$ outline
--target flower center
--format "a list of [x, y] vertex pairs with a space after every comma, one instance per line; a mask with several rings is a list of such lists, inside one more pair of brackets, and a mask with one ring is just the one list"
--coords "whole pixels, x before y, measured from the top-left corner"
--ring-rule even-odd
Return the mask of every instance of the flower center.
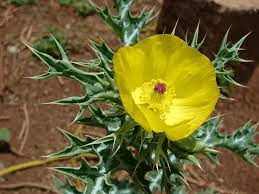
[[174, 88], [172, 86], [168, 87], [167, 86], [165, 81], [159, 79], [157, 80], [151, 80], [150, 82], [146, 82], [142, 84], [143, 85], [137, 88], [133, 91], [132, 96], [136, 104], [140, 104], [145, 105], [149, 108], [154, 111], [159, 111], [162, 116], [167, 110], [168, 112], [168, 107], [172, 104], [173, 100], [176, 96]]
[[154, 87], [154, 91], [160, 94], [164, 94], [166, 91], [166, 84], [164, 83], [158, 83], [160, 82], [156, 83]]

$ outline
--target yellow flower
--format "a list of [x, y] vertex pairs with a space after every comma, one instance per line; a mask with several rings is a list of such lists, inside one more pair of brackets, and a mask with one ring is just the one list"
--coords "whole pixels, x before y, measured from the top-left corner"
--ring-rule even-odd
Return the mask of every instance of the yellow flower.
[[155, 35], [140, 42], [135, 45], [122, 48], [115, 54], [113, 60], [115, 72], [115, 80], [119, 90], [122, 102], [126, 110], [136, 122], [140, 124], [146, 131], [165, 132], [168, 138], [175, 141], [189, 136], [205, 122], [212, 112], [219, 97], [219, 91], [217, 87], [215, 71], [209, 59], [194, 48], [189, 47], [184, 41], [173, 35]]

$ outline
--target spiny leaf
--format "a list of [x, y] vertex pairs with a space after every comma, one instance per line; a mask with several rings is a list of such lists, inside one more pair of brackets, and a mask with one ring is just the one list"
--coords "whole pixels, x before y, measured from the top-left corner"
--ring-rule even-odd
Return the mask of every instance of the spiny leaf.
[[201, 169], [202, 169], [199, 161], [194, 155], [188, 155], [187, 158], [187, 160], [191, 162], [193, 164]]
[[30, 77], [32, 79], [41, 79], [53, 77], [58, 76], [62, 76], [62, 73], [56, 72], [51, 72], [51, 68], [48, 69], [50, 70], [46, 73]]
[[225, 138], [225, 136], [220, 133], [219, 130], [219, 129], [221, 125], [221, 119], [222, 118], [218, 117], [214, 119], [212, 119], [210, 120], [200, 127], [200, 128], [197, 132], [194, 137], [198, 138], [201, 142], [202, 143], [207, 145], [211, 147], [222, 144], [222, 143]]
[[[58, 47], [55, 40], [56, 39], [59, 41], [63, 48], [65, 48], [67, 45], [67, 37], [65, 33], [59, 29], [55, 27], [51, 26], [47, 26], [49, 27], [45, 30], [50, 33], [51, 33], [51, 36], [48, 35], [48, 34], [42, 37], [34, 42], [32, 47], [37, 50], [44, 53], [48, 54], [54, 57], [58, 57], [60, 56]], [[55, 35], [55, 39], [53, 38]]]
[[[126, 170], [132, 178], [135, 184], [142, 190], [147, 193], [151, 193], [150, 189], [149, 188], [149, 182], [144, 178], [146, 173], [151, 170], [153, 168], [146, 163], [144, 161], [139, 164], [138, 165], [138, 161], [133, 157], [131, 152], [127, 149], [125, 142], [123, 142], [120, 147], [120, 148], [114, 156], [119, 163], [119, 164], [118, 168]], [[137, 170], [136, 168], [137, 166]]]
[[91, 143], [86, 144], [86, 146], [95, 145], [101, 144], [107, 142], [111, 141], [115, 141], [116, 139], [116, 137], [114, 133], [113, 133], [109, 135], [107, 135], [105, 136], [95, 140], [96, 141], [89, 142]]
[[118, 103], [120, 103], [119, 96], [119, 95], [118, 91], [104, 91], [106, 92], [101, 92], [94, 95], [89, 98], [90, 99], [82, 103], [80, 103], [80, 105], [85, 106], [89, 106], [92, 102], [97, 101], [101, 102], [108, 101]]
[[79, 105], [79, 111], [76, 116], [73, 122], [79, 121], [77, 122], [82, 123], [86, 122], [85, 123], [89, 121], [89, 119], [80, 119], [81, 116], [86, 108], [87, 108], [93, 103], [97, 101], [101, 102], [108, 101], [106, 102], [118, 103], [120, 104], [119, 94], [118, 91], [108, 91], [100, 92], [103, 90], [100, 90], [97, 88], [88, 87], [88, 91], [87, 95], [80, 97], [77, 96], [65, 98], [66, 99], [58, 100], [50, 103], [52, 104], [71, 105]]
[[116, 137], [116, 141], [120, 146], [124, 141], [124, 139], [126, 135], [127, 135], [129, 131], [133, 129], [137, 124], [131, 117], [128, 116], [124, 119], [126, 120], [122, 123], [120, 128], [115, 132]]
[[90, 147], [81, 147], [92, 142], [96, 139], [89, 137], [87, 139], [83, 140], [77, 137], [76, 137], [70, 133], [64, 130], [62, 130], [60, 129], [63, 134], [69, 139], [71, 143], [69, 147], [66, 147], [63, 151], [53, 154], [47, 156], [50, 157], [59, 158], [68, 157], [77, 156], [77, 155], [89, 153], [97, 155], [97, 153]]
[[[251, 164], [256, 165], [254, 161], [254, 159], [259, 153], [259, 145], [255, 144], [253, 140], [256, 130], [255, 130], [257, 126], [252, 124], [248, 122], [243, 126], [235, 131], [231, 134], [225, 135], [223, 134], [219, 131], [221, 120], [218, 116], [218, 118], [210, 120], [202, 126], [199, 130], [194, 136], [200, 141], [205, 144], [206, 144], [211, 147], [215, 146], [218, 147], [223, 147], [229, 149], [233, 152], [240, 156], [242, 158], [247, 162]], [[215, 153], [209, 156], [209, 157], [215, 161], [216, 157], [215, 158]]]
[[[120, 128], [121, 124], [121, 119], [117, 117], [119, 115], [116, 115], [112, 117], [107, 115], [107, 114], [111, 114], [107, 111], [103, 111], [100, 107], [95, 108], [95, 107], [91, 105], [88, 107], [91, 113], [91, 116], [86, 118], [80, 119], [76, 122], [83, 124], [94, 126], [98, 126], [107, 129], [109, 133], [112, 132], [116, 131]], [[113, 114], [115, 113], [111, 113]]]
[[111, 182], [113, 186], [112, 191], [111, 189], [110, 194], [137, 194], [135, 193], [140, 194], [144, 194], [144, 192], [142, 192], [137, 186], [132, 183], [131, 183], [127, 180], [118, 181], [114, 179], [112, 179]]
[[256, 145], [253, 141], [254, 135], [255, 137], [256, 127], [258, 126], [252, 124], [248, 122], [242, 127], [236, 130], [232, 135], [228, 135], [226, 140], [220, 145], [219, 146], [228, 148], [237, 154], [241, 157], [247, 162], [251, 164], [256, 165], [254, 161], [254, 159], [258, 154], [259, 156], [259, 145]]
[[216, 71], [216, 75], [218, 79], [219, 85], [222, 92], [227, 94], [230, 92], [229, 89], [229, 85], [232, 84], [242, 86], [236, 82], [233, 78], [234, 77], [234, 73], [230, 68], [226, 68], [226, 63], [231, 62], [251, 62], [250, 60], [246, 60], [239, 57], [239, 51], [242, 50], [241, 47], [245, 40], [249, 34], [249, 33], [241, 38], [238, 42], [234, 43], [230, 48], [227, 39], [229, 31], [230, 30], [228, 30], [223, 39], [219, 50], [217, 54], [212, 62]]
[[193, 37], [192, 41], [190, 46], [193, 48], [198, 49], [201, 47], [205, 40], [205, 35], [204, 38], [199, 42], [198, 43], [199, 35], [199, 29], [200, 21], [197, 26], [194, 34]]
[[100, 44], [94, 43], [94, 45], [95, 47], [98, 52], [99, 53], [105, 58], [108, 63], [112, 63], [112, 61], [114, 53], [111, 49], [112, 48], [109, 48], [107, 44], [104, 43]]
[[168, 161], [167, 157], [162, 148], [162, 146], [165, 140], [166, 139], [165, 134], [162, 134], [159, 139], [157, 143], [157, 146], [155, 152], [155, 164], [157, 167], [157, 169], [161, 159], [162, 157], [168, 164], [169, 159]]
[[64, 51], [61, 47], [59, 43], [58, 46], [60, 50], [62, 58], [62, 60], [58, 60], [47, 54], [41, 52], [27, 45], [28, 48], [42, 61], [49, 67], [49, 69], [47, 73], [33, 77], [34, 78], [44, 78], [56, 76], [65, 76], [78, 81], [83, 84], [88, 83], [95, 83], [99, 80], [98, 76], [99, 76], [103, 77], [104, 73], [86, 72], [73, 66], [69, 60], [68, 59]]
[[[61, 172], [73, 177], [84, 181], [88, 185], [84, 193], [109, 193], [111, 187], [113, 192], [117, 191], [117, 193], [120, 191], [129, 190], [129, 188], [125, 188], [123, 181], [122, 183], [116, 182], [116, 185], [110, 178], [110, 171], [116, 171], [116, 169], [123, 169], [129, 172], [130, 175], [132, 175], [137, 163], [137, 160], [133, 158], [131, 152], [127, 150], [124, 144], [113, 157], [113, 142], [109, 141], [100, 143], [93, 144], [95, 150], [100, 158], [99, 163], [94, 166], [89, 166], [85, 160], [81, 160], [81, 166], [78, 168], [68, 168], [60, 167], [55, 169], [59, 172]], [[137, 172], [133, 177], [133, 181], [134, 180], [140, 184], [133, 184], [137, 187], [143, 189], [146, 193], [150, 193], [147, 187], [148, 182], [144, 178], [145, 173], [152, 169], [145, 164], [146, 163], [141, 163]], [[78, 142], [77, 145], [85, 143], [80, 140], [72, 136], [73, 142]]]
[[138, 16], [132, 16], [131, 11], [132, 0], [114, 0], [114, 3], [118, 11], [118, 15], [117, 16], [113, 16], [109, 8], [106, 6], [103, 10], [94, 4], [92, 4], [94, 8], [96, 11], [100, 16], [117, 34], [121, 39], [123, 44], [126, 45], [132, 45], [136, 43], [137, 43], [139, 34], [142, 29], [152, 20], [152, 12], [147, 13], [145, 12], [140, 13]]
[[159, 190], [161, 190], [161, 186], [162, 176], [163, 173], [162, 170], [158, 171], [154, 171], [154, 170], [152, 171], [148, 171], [150, 172], [146, 173], [145, 177], [147, 181], [148, 180], [150, 182], [150, 186], [149, 184], [150, 189], [152, 192], [153, 193]]
[[[162, 180], [163, 172], [164, 171], [161, 170], [157, 171], [151, 171], [146, 174], [146, 176], [145, 176], [148, 181], [150, 181], [150, 188], [152, 192], [153, 193], [154, 193], [160, 190], [161, 191]], [[187, 193], [182, 185], [181, 181], [178, 175], [174, 174], [171, 174], [170, 179], [172, 182], [172, 184], [169, 192], [167, 193], [174, 194], [185, 194]]]
[[87, 95], [90, 96], [90, 97], [100, 93], [103, 92], [107, 91], [101, 83], [97, 82], [93, 84], [86, 84], [86, 87]]
[[51, 102], [49, 103], [53, 104], [68, 105], [77, 104], [82, 103], [88, 100], [89, 99], [88, 95], [83, 95], [85, 96], [74, 96], [59, 100]]
[[94, 166], [89, 166], [86, 161], [83, 158], [81, 161], [81, 166], [78, 168], [72, 168], [58, 167], [54, 169], [57, 171], [81, 180], [85, 182], [87, 185], [86, 190], [85, 188], [84, 194], [106, 194], [110, 192], [111, 186], [109, 182], [108, 184], [108, 175], [105, 174], [98, 169], [98, 167]]
[[68, 178], [66, 178], [66, 182], [64, 185], [58, 178], [54, 177], [53, 177], [55, 184], [55, 186], [59, 192], [60, 191], [63, 194], [83, 194], [82, 192], [78, 191], [76, 186], [71, 184]]

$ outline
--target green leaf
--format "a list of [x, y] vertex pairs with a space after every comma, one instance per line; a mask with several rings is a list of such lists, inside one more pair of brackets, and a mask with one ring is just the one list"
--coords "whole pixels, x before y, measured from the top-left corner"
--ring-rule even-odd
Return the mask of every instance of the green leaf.
[[[36, 40], [33, 44], [33, 48], [39, 51], [50, 55], [54, 57], [58, 57], [60, 56], [59, 51], [59, 49], [54, 39], [53, 39], [54, 35], [55, 37], [64, 49], [66, 47], [67, 43], [67, 37], [65, 33], [56, 27], [50, 26], [46, 29], [47, 34], [41, 38]], [[48, 33], [54, 34], [53, 35], [53, 36], [49, 36]]]
[[89, 153], [98, 155], [94, 149], [90, 147], [81, 147], [92, 142], [96, 139], [89, 137], [85, 140], [81, 140], [80, 138], [76, 137], [70, 133], [64, 130], [62, 130], [60, 129], [63, 134], [69, 139], [71, 143], [69, 147], [67, 147], [62, 151], [54, 154], [48, 155], [48, 157], [59, 158], [76, 156], [82, 154], [84, 154]]
[[152, 20], [152, 12], [146, 13], [147, 12], [142, 12], [137, 16], [132, 16], [131, 11], [132, 0], [114, 0], [114, 3], [116, 7], [118, 12], [117, 16], [112, 15], [110, 9], [106, 6], [103, 10], [98, 7], [97, 5], [93, 4], [92, 4], [94, 8], [96, 11], [100, 16], [117, 34], [121, 39], [123, 44], [126, 45], [132, 45], [136, 43], [137, 43], [139, 34], [142, 29]]
[[255, 162], [254, 163], [254, 158], [259, 155], [259, 146], [254, 143], [253, 139], [255, 135], [257, 125], [252, 125], [252, 124], [248, 122], [242, 127], [238, 129], [232, 135], [228, 135], [224, 142], [220, 145], [219, 146], [227, 148], [234, 152], [244, 159], [245, 161], [249, 163], [257, 166]]
[[8, 129], [6, 128], [0, 128], [0, 141], [2, 141], [8, 143], [10, 142], [10, 134]]
[[[197, 26], [194, 34], [193, 37], [192, 41], [190, 45], [192, 48], [199, 49], [201, 47], [205, 40], [205, 35], [204, 38], [199, 42], [198, 43], [199, 39], [199, 29], [200, 21]], [[188, 43], [188, 39], [186, 42]]]
[[80, 119], [77, 122], [79, 123], [88, 125], [101, 127], [107, 129], [109, 133], [117, 131], [121, 126], [121, 120], [118, 116], [123, 113], [121, 109], [116, 109], [116, 107], [110, 108], [113, 110], [105, 111], [103, 110], [99, 107], [95, 108], [95, 107], [91, 105], [88, 107], [91, 113], [91, 116], [86, 118]]
[[78, 168], [70, 168], [58, 167], [54, 169], [57, 171], [81, 180], [85, 182], [87, 185], [86, 190], [85, 188], [84, 194], [108, 194], [111, 188], [111, 184], [108, 181], [108, 175], [99, 170], [97, 166], [89, 166], [86, 161], [83, 158], [81, 161], [81, 166]]
[[135, 193], [140, 194], [144, 194], [144, 192], [142, 191], [132, 183], [131, 183], [127, 180], [118, 181], [114, 179], [111, 180], [113, 186], [112, 191], [111, 189], [110, 194], [137, 194]]
[[[161, 191], [162, 180], [163, 172], [164, 171], [160, 170], [158, 171], [151, 171], [146, 174], [146, 178], [149, 182], [150, 180], [150, 188], [153, 194], [154, 193], [158, 191]], [[170, 179], [172, 181], [172, 185], [169, 187], [171, 187], [169, 192], [167, 193], [174, 194], [185, 194], [187, 193], [179, 178], [180, 177], [176, 174], [171, 174]]]
[[120, 147], [120, 148], [113, 157], [119, 162], [118, 169], [122, 169], [127, 171], [132, 178], [134, 182], [134, 184], [138, 187], [143, 191], [147, 193], [151, 193], [150, 189], [149, 188], [149, 183], [145, 178], [145, 174], [153, 168], [146, 163], [144, 161], [139, 163], [132, 155], [132, 154], [127, 148], [125, 142], [123, 142]]
[[202, 169], [202, 168], [198, 159], [193, 155], [188, 155], [187, 158], [187, 160], [191, 162], [191, 163], [195, 165], [201, 169]]
[[69, 180], [70, 179], [66, 178], [66, 182], [64, 185], [58, 178], [54, 177], [53, 177], [55, 184], [55, 186], [59, 192], [60, 191], [63, 194], [83, 194], [83, 193], [77, 190], [76, 186], [72, 185]]
[[112, 62], [113, 57], [114, 53], [111, 49], [112, 48], [109, 48], [107, 44], [104, 43], [100, 44], [94, 43], [95, 48], [98, 53], [104, 58], [105, 58], [106, 61], [111, 64]]
[[[30, 50], [42, 61], [49, 67], [48, 72], [32, 77], [36, 79], [47, 78], [57, 76], [63, 76], [68, 77], [77, 81], [82, 84], [86, 91], [85, 96], [74, 96], [52, 102], [50, 103], [65, 105], [79, 105], [79, 111], [76, 116], [73, 122], [74, 122], [80, 119], [86, 108], [91, 105], [97, 101], [106, 101], [111, 102], [115, 104], [121, 105], [121, 103], [118, 90], [115, 84], [113, 77], [113, 72], [109, 65], [112, 61], [113, 53], [111, 49], [107, 45], [103, 44], [95, 44], [95, 51], [98, 59], [92, 62], [85, 63], [81, 63], [75, 62], [71, 63], [68, 58], [64, 50], [57, 40], [52, 35], [52, 41], [53, 39], [56, 45], [59, 50], [61, 56], [61, 60], [54, 59], [53, 57], [45, 53], [39, 51], [27, 45]], [[116, 131], [120, 127], [120, 123], [119, 118], [114, 117], [114, 118], [103, 121], [99, 120], [99, 124], [105, 128], [111, 131]], [[76, 66], [84, 67], [86, 70], [79, 69]]]
[[250, 33], [249, 33], [241, 38], [238, 42], [234, 43], [231, 47], [229, 47], [229, 43], [227, 43], [227, 39], [229, 31], [230, 30], [228, 30], [223, 39], [219, 50], [215, 58], [212, 62], [216, 71], [216, 75], [218, 79], [218, 84], [220, 87], [222, 93], [229, 94], [230, 92], [229, 88], [230, 84], [234, 84], [236, 85], [243, 86], [239, 84], [232, 78], [234, 77], [234, 73], [232, 69], [228, 68], [226, 68], [226, 63], [231, 62], [251, 62], [250, 60], [246, 60], [239, 57], [239, 51], [242, 50], [241, 47], [247, 37]]
[[98, 145], [103, 143], [111, 141], [115, 142], [116, 138], [115, 134], [113, 132], [112, 134], [104, 136], [104, 137], [99, 138], [94, 141], [93, 141], [89, 143], [85, 145], [87, 146], [94, 145]]
[[221, 124], [221, 119], [222, 118], [218, 117], [214, 119], [212, 119], [203, 124], [194, 136], [196, 138], [202, 143], [212, 147], [216, 145], [221, 145], [223, 141], [225, 138], [225, 136], [219, 132], [219, 131]]
[[74, 96], [59, 100], [51, 102], [49, 103], [54, 104], [66, 105], [77, 104], [82, 103], [88, 100], [89, 98], [89, 97], [87, 94], [83, 96]]
[[[133, 158], [131, 152], [127, 150], [124, 144], [116, 153], [116, 155], [113, 154], [114, 150], [113, 149], [114, 145], [113, 142], [109, 141], [108, 142], [104, 141], [103, 143], [94, 143], [93, 146], [95, 150], [100, 158], [100, 161], [94, 166], [89, 166], [85, 160], [81, 160], [81, 166], [78, 168], [66, 168], [60, 167], [56, 168], [56, 172], [57, 171], [81, 180], [87, 184], [87, 187], [84, 193], [109, 193], [111, 189], [115, 192], [123, 191], [124, 189], [128, 190], [123, 183], [115, 182], [111, 180], [109, 175], [111, 171], [121, 170], [123, 169], [129, 172], [129, 174], [133, 176], [133, 180], [137, 181], [139, 184], [133, 184], [138, 188], [143, 189], [149, 193], [146, 187], [148, 183], [144, 178], [144, 174], [149, 170], [152, 169], [145, 164], [143, 162], [139, 167], [137, 172], [134, 176], [133, 173], [136, 167], [137, 160]], [[73, 138], [78, 145], [83, 143], [77, 138]]]
[[54, 37], [53, 37], [60, 51], [62, 58], [62, 60], [57, 60], [55, 59], [51, 56], [47, 54], [41, 52], [27, 45], [26, 46], [42, 61], [46, 64], [49, 68], [48, 72], [44, 74], [32, 77], [38, 79], [43, 78], [47, 78], [55, 76], [65, 76], [78, 81], [83, 84], [88, 83], [94, 83], [98, 82], [100, 78], [98, 78], [98, 76], [103, 77], [104, 73], [86, 72], [73, 66], [69, 60], [68, 59], [65, 52], [62, 48], [60, 44], [58, 43]]
[[150, 172], [146, 173], [145, 177], [147, 181], [148, 180], [150, 183], [149, 188], [150, 186], [150, 190], [153, 192], [151, 193], [154, 193], [159, 190], [161, 190], [162, 174], [163, 174], [162, 170], [158, 171], [148, 171]]
[[[95, 87], [88, 87], [88, 93], [84, 96], [80, 97], [76, 96], [70, 97], [52, 102], [48, 103], [50, 104], [71, 105], [79, 105], [79, 111], [75, 118], [73, 122], [79, 121], [77, 122], [81, 123], [86, 124], [91, 124], [91, 116], [90, 118], [80, 119], [81, 116], [86, 108], [89, 108], [91, 112], [91, 110], [92, 104], [97, 101], [102, 102], [106, 101], [108, 102], [121, 104], [118, 91], [106, 91], [102, 92], [104, 88], [101, 88], [99, 84], [98, 87], [94, 88]], [[100, 123], [101, 121], [99, 121], [92, 124], [96, 124], [101, 124], [98, 126], [102, 127], [105, 122], [104, 128], [105, 127], [106, 127], [110, 129], [112, 126], [115, 127], [114, 125], [118, 125], [119, 124], [118, 117], [117, 119], [117, 123], [113, 123], [115, 122], [115, 120], [107, 120], [102, 123]], [[113, 122], [109, 124], [109, 121]], [[93, 84], [96, 85], [98, 84]]]
[[[235, 153], [249, 163], [255, 165], [254, 159], [258, 154], [259, 156], [259, 145], [255, 144], [253, 140], [254, 136], [255, 136], [256, 128], [258, 126], [250, 124], [249, 122], [235, 131], [231, 134], [226, 135], [222, 134], [219, 130], [221, 122], [221, 120], [218, 116], [218, 118], [209, 120], [208, 122], [204, 124], [194, 136], [196, 138], [202, 143], [206, 144], [211, 147], [213, 147], [213, 146], [226, 148], [230, 150]], [[216, 158], [216, 154], [210, 154], [208, 155], [210, 159], [214, 160], [215, 162]]]

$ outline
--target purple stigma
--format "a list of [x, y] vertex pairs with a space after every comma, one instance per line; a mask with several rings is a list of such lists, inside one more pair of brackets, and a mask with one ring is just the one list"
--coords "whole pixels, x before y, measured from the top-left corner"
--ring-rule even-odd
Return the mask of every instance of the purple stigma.
[[164, 94], [166, 91], [166, 84], [164, 83], [158, 83], [160, 82], [156, 83], [154, 87], [154, 91], [160, 94]]

